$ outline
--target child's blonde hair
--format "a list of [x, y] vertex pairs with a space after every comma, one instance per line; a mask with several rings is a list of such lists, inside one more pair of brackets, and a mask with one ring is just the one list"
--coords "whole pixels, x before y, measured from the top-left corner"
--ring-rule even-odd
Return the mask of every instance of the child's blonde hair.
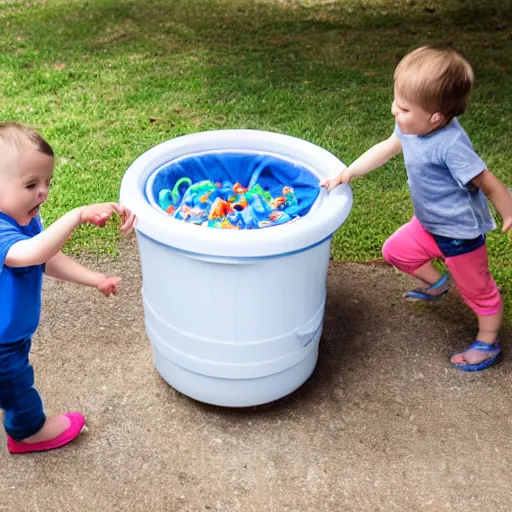
[[445, 116], [447, 123], [455, 116], [463, 114], [467, 107], [474, 80], [474, 74], [471, 65], [459, 52], [450, 48], [437, 48], [424, 46], [417, 49], [406, 55], [399, 63], [394, 72], [394, 82], [395, 92], [409, 101], [420, 105], [423, 109], [433, 113], [439, 112]]
[[53, 150], [43, 137], [35, 130], [33, 128], [17, 122], [0, 122], [0, 142], [9, 145], [19, 151], [27, 141], [33, 144], [37, 150], [49, 156], [54, 156]]

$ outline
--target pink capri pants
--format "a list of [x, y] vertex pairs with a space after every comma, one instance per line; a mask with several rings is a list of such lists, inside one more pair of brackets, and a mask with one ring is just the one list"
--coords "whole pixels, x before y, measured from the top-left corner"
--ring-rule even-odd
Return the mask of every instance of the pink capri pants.
[[414, 276], [414, 272], [428, 262], [436, 258], [443, 258], [446, 265], [463, 299], [476, 314], [482, 316], [492, 315], [499, 312], [502, 308], [502, 299], [498, 288], [489, 270], [487, 249], [485, 244], [471, 252], [453, 257], [445, 257], [442, 253], [431, 234], [426, 231], [415, 216], [411, 221], [399, 228], [384, 244], [382, 251], [385, 261], [404, 272]]

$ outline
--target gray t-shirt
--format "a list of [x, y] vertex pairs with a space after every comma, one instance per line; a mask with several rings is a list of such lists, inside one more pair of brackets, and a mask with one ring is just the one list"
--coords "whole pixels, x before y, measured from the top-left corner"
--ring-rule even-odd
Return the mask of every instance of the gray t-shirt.
[[432, 234], [459, 239], [472, 239], [496, 228], [486, 197], [482, 191], [470, 182], [486, 168], [486, 164], [475, 152], [469, 138], [455, 117], [446, 127], [422, 136], [405, 134], [395, 124], [395, 131], [401, 142], [410, 191], [415, 215], [426, 230]]

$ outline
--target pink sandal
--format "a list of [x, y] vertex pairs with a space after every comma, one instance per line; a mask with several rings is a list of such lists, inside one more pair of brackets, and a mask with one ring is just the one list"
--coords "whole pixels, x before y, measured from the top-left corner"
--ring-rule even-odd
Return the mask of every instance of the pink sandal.
[[55, 438], [47, 441], [36, 443], [25, 443], [14, 440], [7, 434], [7, 441], [8, 451], [12, 454], [21, 454], [25, 453], [47, 451], [61, 447], [71, 442], [80, 434], [85, 424], [85, 418], [81, 413], [77, 412], [63, 414], [70, 420], [70, 426], [65, 431]]

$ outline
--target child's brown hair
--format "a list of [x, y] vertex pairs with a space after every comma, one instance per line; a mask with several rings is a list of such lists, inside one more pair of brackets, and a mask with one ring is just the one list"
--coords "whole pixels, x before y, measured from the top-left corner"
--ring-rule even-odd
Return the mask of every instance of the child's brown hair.
[[424, 46], [417, 49], [406, 55], [399, 63], [394, 72], [394, 83], [395, 93], [414, 103], [419, 104], [423, 109], [433, 113], [439, 112], [445, 116], [447, 123], [454, 117], [463, 114], [467, 107], [474, 82], [474, 75], [471, 65], [459, 52], [450, 48], [437, 48]]
[[54, 156], [53, 150], [43, 137], [34, 129], [26, 125], [16, 122], [0, 122], [0, 141], [8, 144], [18, 149], [22, 148], [23, 143], [30, 142], [35, 146], [37, 150], [49, 156]]

